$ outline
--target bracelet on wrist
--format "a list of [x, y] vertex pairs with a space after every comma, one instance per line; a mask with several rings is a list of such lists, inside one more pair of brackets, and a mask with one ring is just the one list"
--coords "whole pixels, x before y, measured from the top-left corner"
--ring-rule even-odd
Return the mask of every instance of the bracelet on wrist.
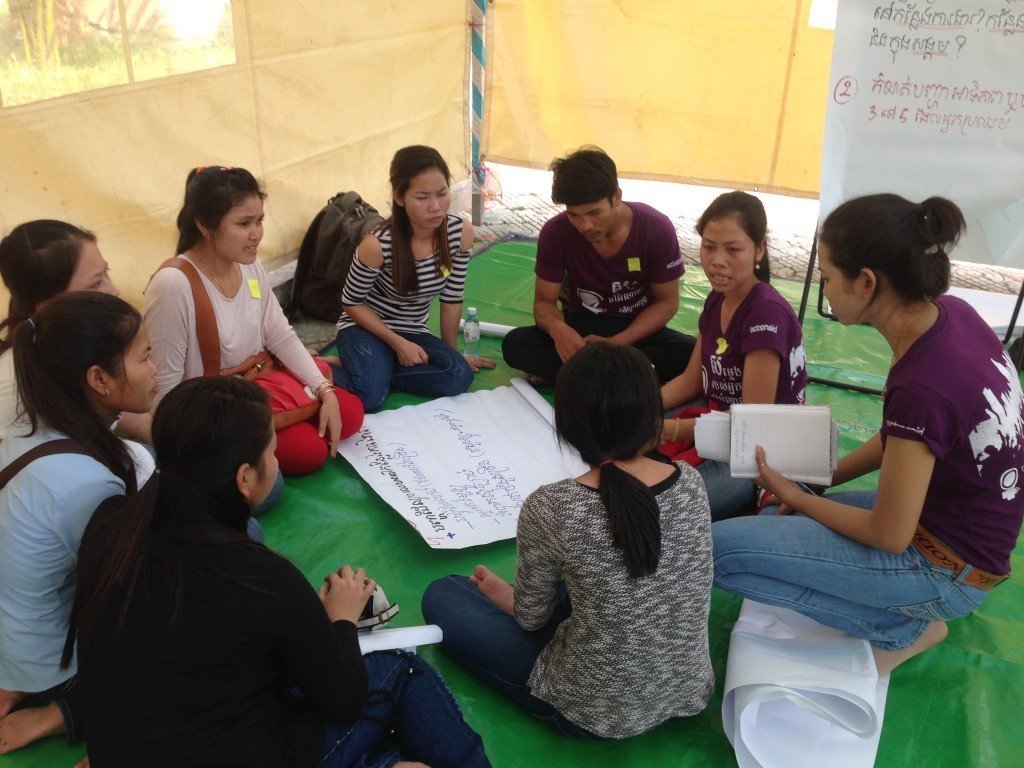
[[326, 379], [324, 379], [316, 388], [314, 391], [314, 395], [322, 402], [326, 394], [334, 392], [334, 386], [332, 382]]

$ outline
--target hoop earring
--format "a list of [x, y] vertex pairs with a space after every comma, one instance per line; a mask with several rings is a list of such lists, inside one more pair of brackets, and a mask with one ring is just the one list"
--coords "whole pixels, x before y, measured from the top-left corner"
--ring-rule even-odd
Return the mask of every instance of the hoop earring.
[[103, 396], [109, 396], [110, 393], [108, 388], [105, 387], [104, 389]]

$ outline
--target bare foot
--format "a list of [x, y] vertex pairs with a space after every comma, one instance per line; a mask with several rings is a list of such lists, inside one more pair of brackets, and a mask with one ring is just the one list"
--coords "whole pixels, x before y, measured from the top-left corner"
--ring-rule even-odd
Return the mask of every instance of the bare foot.
[[42, 707], [32, 707], [19, 710], [8, 715], [0, 722], [0, 754], [6, 754], [44, 737], [60, 734], [65, 731], [64, 721], [60, 711], [56, 704], [49, 704]]
[[937, 621], [929, 623], [920, 637], [913, 643], [905, 648], [893, 651], [887, 651], [872, 647], [879, 678], [889, 674], [895, 667], [916, 655], [941, 643], [948, 636], [948, 628], [945, 622]]
[[25, 699], [27, 695], [25, 692], [0, 689], [0, 721], [15, 708], [19, 703]]
[[497, 606], [509, 614], [514, 615], [514, 588], [503, 579], [492, 572], [483, 565], [477, 565], [472, 576], [470, 577], [470, 581], [477, 586], [480, 591]]

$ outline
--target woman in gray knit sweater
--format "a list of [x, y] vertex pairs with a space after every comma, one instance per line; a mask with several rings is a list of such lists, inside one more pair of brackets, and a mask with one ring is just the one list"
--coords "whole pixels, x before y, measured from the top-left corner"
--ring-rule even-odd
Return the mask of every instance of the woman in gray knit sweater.
[[662, 407], [657, 378], [644, 356], [631, 348], [595, 342], [574, 355], [561, 370], [555, 389], [556, 430], [561, 441], [576, 449], [591, 469], [581, 476], [541, 487], [528, 497], [520, 512], [515, 586], [479, 565], [472, 577], [450, 576], [430, 584], [422, 600], [425, 619], [443, 627], [445, 649], [495, 688], [562, 733], [583, 738], [624, 738], [644, 732], [672, 717], [695, 715], [705, 708], [715, 684], [708, 651], [708, 617], [712, 575], [710, 517], [705, 490], [697, 472], [687, 465], [664, 464], [643, 455], [660, 441]]

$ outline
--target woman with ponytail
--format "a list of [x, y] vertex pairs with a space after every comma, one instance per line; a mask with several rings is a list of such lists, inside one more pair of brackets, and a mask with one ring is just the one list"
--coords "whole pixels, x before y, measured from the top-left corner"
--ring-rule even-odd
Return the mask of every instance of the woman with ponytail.
[[[49, 299], [19, 325], [14, 339], [14, 365], [25, 418], [12, 426], [0, 448], [0, 470], [9, 475], [0, 491], [0, 755], [44, 736], [62, 733], [69, 742], [83, 737], [80, 691], [76, 684], [74, 658], [61, 668], [60, 658], [74, 591], [74, 573], [81, 535], [98, 505], [110, 496], [132, 495], [154, 470], [151, 455], [138, 444], [121, 441], [110, 428], [120, 412], [145, 413], [151, 408], [156, 390], [156, 369], [150, 357], [149, 339], [137, 311], [117, 297], [96, 292], [71, 292]], [[44, 445], [60, 451], [49, 456], [38, 453]], [[63, 439], [72, 444], [51, 445]]]
[[999, 339], [969, 304], [946, 293], [950, 269], [948, 254], [965, 228], [964, 216], [952, 202], [935, 196], [918, 205], [891, 193], [851, 199], [827, 216], [819, 237], [823, 291], [841, 324], [870, 324], [882, 335], [894, 353], [883, 398], [881, 431], [840, 461], [832, 479], [835, 486], [878, 469], [878, 491], [813, 495], [771, 468], [772, 457], [758, 447], [759, 483], [783, 504], [758, 516], [717, 522], [713, 525], [716, 586], [761, 602], [791, 608], [872, 643], [879, 675], [945, 639], [947, 621], [970, 614], [1007, 575], [1024, 514], [1024, 406], [1019, 378]]
[[758, 198], [745, 192], [733, 191], [719, 195], [702, 214], [695, 227], [701, 238], [699, 260], [712, 287], [700, 316], [698, 340], [685, 371], [661, 387], [665, 408], [673, 410], [689, 403], [700, 407], [687, 408], [664, 422], [665, 442], [658, 449], [671, 458], [695, 463], [707, 489], [713, 521], [754, 512], [756, 488], [749, 479], [732, 477], [727, 462], [700, 460], [693, 448], [694, 414], [714, 410], [727, 410], [732, 404], [753, 403], [802, 404], [805, 400], [807, 374], [801, 327], [793, 308], [770, 284], [766, 211]]
[[515, 586], [511, 586], [481, 564], [470, 578], [450, 576], [430, 584], [423, 598], [424, 619], [443, 627], [445, 649], [490, 684], [560, 732], [582, 738], [625, 738], [647, 731], [669, 718], [696, 714], [705, 708], [715, 684], [707, 646], [711, 578], [709, 509], [700, 476], [687, 464], [665, 464], [644, 456], [660, 438], [662, 405], [657, 377], [648, 359], [634, 348], [600, 342], [585, 346], [565, 363], [555, 383], [555, 427], [560, 440], [577, 451], [591, 469], [579, 477], [541, 487], [527, 498], [519, 514]]
[[11, 349], [18, 327], [29, 318], [43, 301], [65, 291], [96, 291], [118, 296], [118, 292], [110, 278], [107, 264], [96, 245], [96, 237], [93, 233], [62, 221], [50, 220], [34, 220], [19, 225], [0, 241], [0, 275], [10, 295], [8, 316], [0, 323], [0, 332], [6, 333], [0, 340], [0, 441], [17, 416], [18, 400]]
[[[343, 312], [338, 321], [336, 344], [341, 364], [334, 369], [334, 383], [358, 395], [368, 413], [378, 411], [390, 390], [437, 396], [459, 395], [468, 389], [475, 371], [496, 365], [484, 357], [464, 358], [456, 348], [466, 274], [473, 237], [472, 224], [448, 212], [451, 204], [451, 173], [437, 149], [417, 145], [398, 149], [391, 163], [392, 215], [373, 233], [367, 235], [358, 246], [342, 292]], [[435, 296], [440, 300], [440, 339], [430, 333], [425, 323]]]
[[276, 439], [266, 392], [251, 381], [217, 376], [187, 380], [166, 395], [154, 414], [153, 437], [159, 471], [132, 499], [112, 501], [97, 511], [82, 540], [76, 592], [64, 654], [67, 664], [77, 643], [80, 685], [89, 724], [88, 749], [91, 768], [198, 766], [299, 768], [365, 766], [424, 767], [421, 760], [436, 768], [490, 768], [479, 738], [468, 726], [440, 677], [416, 655], [395, 650], [361, 656], [355, 625], [376, 585], [362, 570], [344, 566], [324, 577], [318, 593], [291, 562], [248, 538], [245, 525], [252, 509], [266, 498], [277, 474]]

